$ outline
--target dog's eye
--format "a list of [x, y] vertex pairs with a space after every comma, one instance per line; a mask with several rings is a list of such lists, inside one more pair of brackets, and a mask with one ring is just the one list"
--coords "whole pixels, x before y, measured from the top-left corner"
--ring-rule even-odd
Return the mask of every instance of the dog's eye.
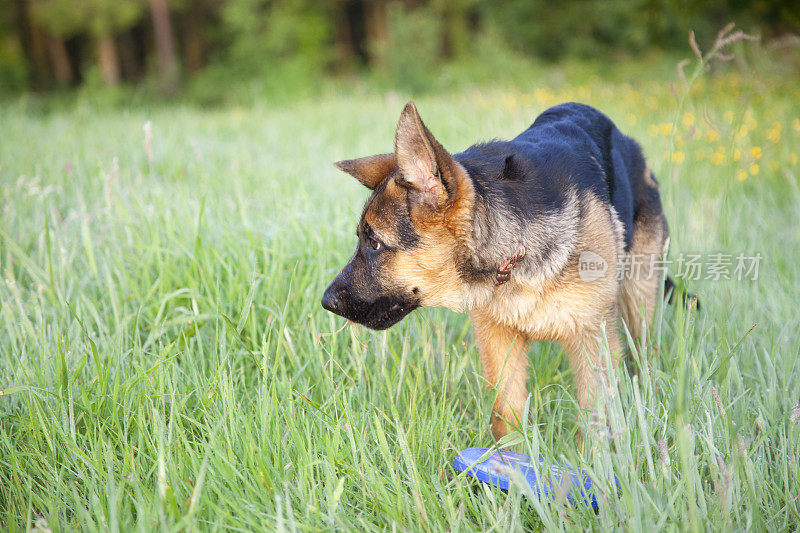
[[383, 248], [383, 244], [375, 237], [373, 236], [369, 236], [368, 240], [370, 248], [375, 251], [378, 251]]

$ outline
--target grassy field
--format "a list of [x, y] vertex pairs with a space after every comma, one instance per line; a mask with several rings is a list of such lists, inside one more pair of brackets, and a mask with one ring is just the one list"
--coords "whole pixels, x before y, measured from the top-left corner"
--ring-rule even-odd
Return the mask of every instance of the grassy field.
[[[322, 291], [353, 251], [355, 223], [368, 192], [330, 162], [389, 150], [404, 95], [329, 96], [279, 109], [260, 107], [205, 111], [178, 106], [122, 111], [98, 110], [85, 101], [66, 111], [43, 114], [26, 101], [0, 108], [0, 528], [51, 530], [335, 529], [410, 530], [628, 529], [633, 531], [726, 529], [795, 530], [800, 526], [800, 313], [796, 300], [800, 276], [800, 86], [796, 78], [727, 75], [700, 81], [682, 110], [665, 83], [532, 81], [530, 89], [474, 89], [416, 100], [429, 128], [453, 152], [477, 140], [516, 135], [548, 106], [573, 99], [598, 106], [641, 142], [661, 184], [672, 235], [671, 259], [691, 253], [733, 255], [762, 255], [757, 279], [687, 281], [704, 306], [697, 314], [668, 307], [660, 310], [649, 353], [641, 354], [637, 370], [619, 367], [619, 389], [606, 399], [607, 412], [579, 416], [566, 357], [557, 345], [539, 344], [531, 350], [529, 422], [523, 447], [549, 461], [563, 458], [586, 469], [598, 480], [599, 511], [526, 497], [522, 488], [503, 493], [455, 475], [448, 464], [462, 447], [493, 444], [487, 427], [494, 393], [484, 388], [468, 317], [441, 310], [420, 310], [384, 334], [349, 326], [319, 306]], [[620, 480], [619, 499], [608, 480], [612, 471]]]

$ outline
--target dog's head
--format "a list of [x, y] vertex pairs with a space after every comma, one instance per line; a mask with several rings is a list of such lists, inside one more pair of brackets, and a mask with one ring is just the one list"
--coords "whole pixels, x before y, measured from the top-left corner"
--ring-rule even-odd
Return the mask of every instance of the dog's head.
[[324, 293], [321, 303], [325, 309], [373, 329], [385, 329], [395, 324], [419, 306], [444, 306], [455, 310], [464, 308], [464, 286], [457, 270], [455, 258], [470, 237], [474, 189], [466, 171], [436, 140], [423, 123], [413, 103], [408, 103], [403, 110], [396, 131], [394, 152], [339, 162], [334, 166], [354, 177], [373, 192], [366, 203], [356, 232], [358, 241], [354, 255]]

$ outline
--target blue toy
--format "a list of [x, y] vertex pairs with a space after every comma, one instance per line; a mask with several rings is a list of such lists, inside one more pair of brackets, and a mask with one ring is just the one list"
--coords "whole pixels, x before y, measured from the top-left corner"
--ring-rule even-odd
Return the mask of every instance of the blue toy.
[[478, 447], [471, 447], [460, 452], [453, 461], [453, 468], [485, 483], [507, 490], [510, 484], [510, 475], [514, 470], [519, 471], [538, 497], [552, 497], [558, 494], [565, 494], [569, 502], [573, 504], [584, 503], [598, 509], [597, 497], [589, 491], [594, 486], [588, 475], [577, 472], [567, 464], [554, 462], [548, 469], [540, 457], [538, 463], [532, 463], [530, 456], [508, 451], [496, 451], [484, 461], [479, 460], [491, 449]]

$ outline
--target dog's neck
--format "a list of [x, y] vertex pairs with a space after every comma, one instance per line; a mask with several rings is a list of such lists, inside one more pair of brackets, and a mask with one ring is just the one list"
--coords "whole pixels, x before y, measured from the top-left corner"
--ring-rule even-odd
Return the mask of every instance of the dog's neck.
[[465, 283], [481, 289], [471, 293], [467, 307], [475, 307], [490, 298], [496, 288], [510, 281], [516, 280], [525, 283], [537, 283], [540, 277], [552, 275], [564, 267], [575, 247], [577, 236], [563, 231], [565, 225], [554, 219], [577, 216], [579, 210], [577, 197], [572, 194], [561, 211], [552, 213], [542, 210], [534, 220], [524, 220], [516, 214], [511, 206], [504, 205], [501, 198], [476, 194], [472, 214], [472, 233], [468, 242], [464, 242], [456, 255], [458, 269]]

